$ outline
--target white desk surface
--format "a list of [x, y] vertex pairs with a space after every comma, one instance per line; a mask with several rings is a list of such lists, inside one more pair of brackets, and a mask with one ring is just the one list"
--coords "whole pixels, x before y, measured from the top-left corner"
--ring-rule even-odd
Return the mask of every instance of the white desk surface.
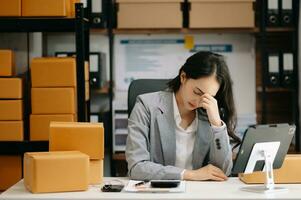
[[[148, 200], [152, 199], [156, 200], [165, 199], [163, 200], [171, 199], [169, 200], [186, 199], [204, 199], [208, 200], [215, 199], [225, 199], [229, 200], [236, 199], [285, 199], [301, 199], [301, 184], [286, 184], [280, 185], [289, 189], [288, 192], [269, 195], [241, 191], [240, 188], [248, 185], [241, 183], [237, 178], [229, 178], [229, 180], [222, 182], [204, 181], [206, 182], [196, 182], [186, 181], [186, 193], [127, 193], [123, 192], [115, 193], [104, 193], [100, 191], [100, 186], [90, 186], [89, 191], [79, 192], [53, 193], [41, 194], [32, 194], [25, 189], [22, 180], [0, 195], [0, 200], [33, 200], [37, 199], [46, 200], [66, 200], [70, 199], [81, 200], [116, 200], [123, 199], [127, 200], [140, 199]], [[124, 183], [127, 183], [128, 178], [105, 178], [105, 182], [114, 179], [123, 180]]]

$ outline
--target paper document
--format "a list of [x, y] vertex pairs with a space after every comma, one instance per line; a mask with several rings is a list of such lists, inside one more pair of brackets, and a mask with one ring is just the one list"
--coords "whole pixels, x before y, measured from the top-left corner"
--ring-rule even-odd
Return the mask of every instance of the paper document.
[[186, 182], [182, 180], [178, 187], [172, 188], [157, 188], [151, 187], [150, 182], [147, 183], [141, 186], [136, 186], [134, 185], [142, 181], [140, 181], [130, 180], [126, 186], [123, 190], [125, 192], [138, 192], [155, 193], [178, 193], [185, 192], [186, 188]]

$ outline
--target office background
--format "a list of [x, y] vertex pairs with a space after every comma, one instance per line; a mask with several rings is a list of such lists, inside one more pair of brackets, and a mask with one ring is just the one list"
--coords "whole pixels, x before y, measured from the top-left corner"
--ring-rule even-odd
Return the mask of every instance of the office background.
[[[124, 154], [127, 120], [127, 88], [131, 81], [140, 78], [172, 78], [189, 55], [198, 50], [210, 50], [224, 55], [229, 66], [234, 86], [234, 96], [238, 114], [238, 122], [237, 133], [241, 137], [248, 126], [260, 123], [295, 123], [298, 128], [290, 152], [300, 152], [299, 107], [301, 103], [299, 96], [299, 78], [301, 73], [298, 69], [298, 62], [301, 57], [299, 50], [301, 43], [299, 39], [299, 19], [295, 18], [293, 24], [269, 24], [269, 16], [277, 15], [279, 1], [250, 1], [253, 11], [254, 27], [211, 27], [189, 28], [184, 19], [184, 29], [181, 22], [178, 28], [172, 27], [157, 27], [156, 21], [152, 22], [153, 28], [139, 27], [139, 21], [144, 19], [137, 20], [137, 27], [127, 24], [126, 18], [118, 23], [117, 17], [122, 8], [119, 4], [125, 3], [123, 1], [98, 1], [90, 4], [96, 7], [101, 5], [102, 9], [96, 9], [91, 15], [86, 17], [95, 22], [90, 27], [90, 52], [96, 53], [96, 57], [90, 59], [90, 68], [94, 69], [92, 74], [97, 82], [90, 81], [91, 92], [90, 97], [90, 116], [87, 120], [105, 122], [106, 151], [104, 176], [126, 176], [126, 166]], [[3, 27], [0, 34], [0, 49], [12, 49], [15, 53], [17, 75], [21, 75], [27, 72], [30, 60], [35, 57], [43, 57], [76, 52], [75, 42], [76, 38], [74, 33], [48, 31], [44, 32], [26, 33], [6, 32]], [[293, 79], [292, 83], [282, 85], [283, 65], [284, 60], [292, 64], [292, 68], [288, 67], [288, 71], [292, 71], [293, 75], [288, 74]], [[300, 12], [299, 6], [299, 1], [293, 1], [292, 12], [294, 17], [298, 17]], [[107, 17], [100, 18], [106, 22], [98, 24], [95, 13], [104, 13]], [[85, 7], [89, 7], [90, 1], [82, 1]], [[265, 12], [266, 22], [262, 17], [262, 12]], [[261, 11], [265, 3], [267, 10]], [[188, 17], [184, 14], [184, 18]]]

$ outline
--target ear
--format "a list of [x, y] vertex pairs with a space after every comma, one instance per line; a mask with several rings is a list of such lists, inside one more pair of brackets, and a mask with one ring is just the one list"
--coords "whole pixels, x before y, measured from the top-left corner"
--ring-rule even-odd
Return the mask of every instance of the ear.
[[180, 78], [181, 84], [185, 82], [186, 80], [186, 73], [182, 71], [180, 75]]

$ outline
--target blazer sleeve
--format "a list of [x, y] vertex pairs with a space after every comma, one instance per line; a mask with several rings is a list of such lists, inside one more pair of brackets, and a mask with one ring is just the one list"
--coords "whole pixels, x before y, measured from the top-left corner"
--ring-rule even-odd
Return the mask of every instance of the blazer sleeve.
[[224, 124], [222, 127], [218, 128], [212, 127], [213, 137], [213, 139], [211, 143], [209, 157], [209, 163], [214, 165], [218, 167], [223, 170], [223, 171], [228, 177], [231, 173], [231, 172], [233, 164], [232, 159], [232, 152], [229, 138], [226, 125]]
[[151, 159], [150, 150], [151, 146], [149, 137], [150, 133], [151, 118], [149, 109], [144, 104], [142, 100], [138, 97], [128, 122], [128, 134], [126, 146], [126, 159], [128, 164], [129, 176], [131, 179], [140, 180], [163, 179], [175, 179], [180, 180], [183, 169], [172, 166], [165, 166], [159, 163], [152, 162]]

